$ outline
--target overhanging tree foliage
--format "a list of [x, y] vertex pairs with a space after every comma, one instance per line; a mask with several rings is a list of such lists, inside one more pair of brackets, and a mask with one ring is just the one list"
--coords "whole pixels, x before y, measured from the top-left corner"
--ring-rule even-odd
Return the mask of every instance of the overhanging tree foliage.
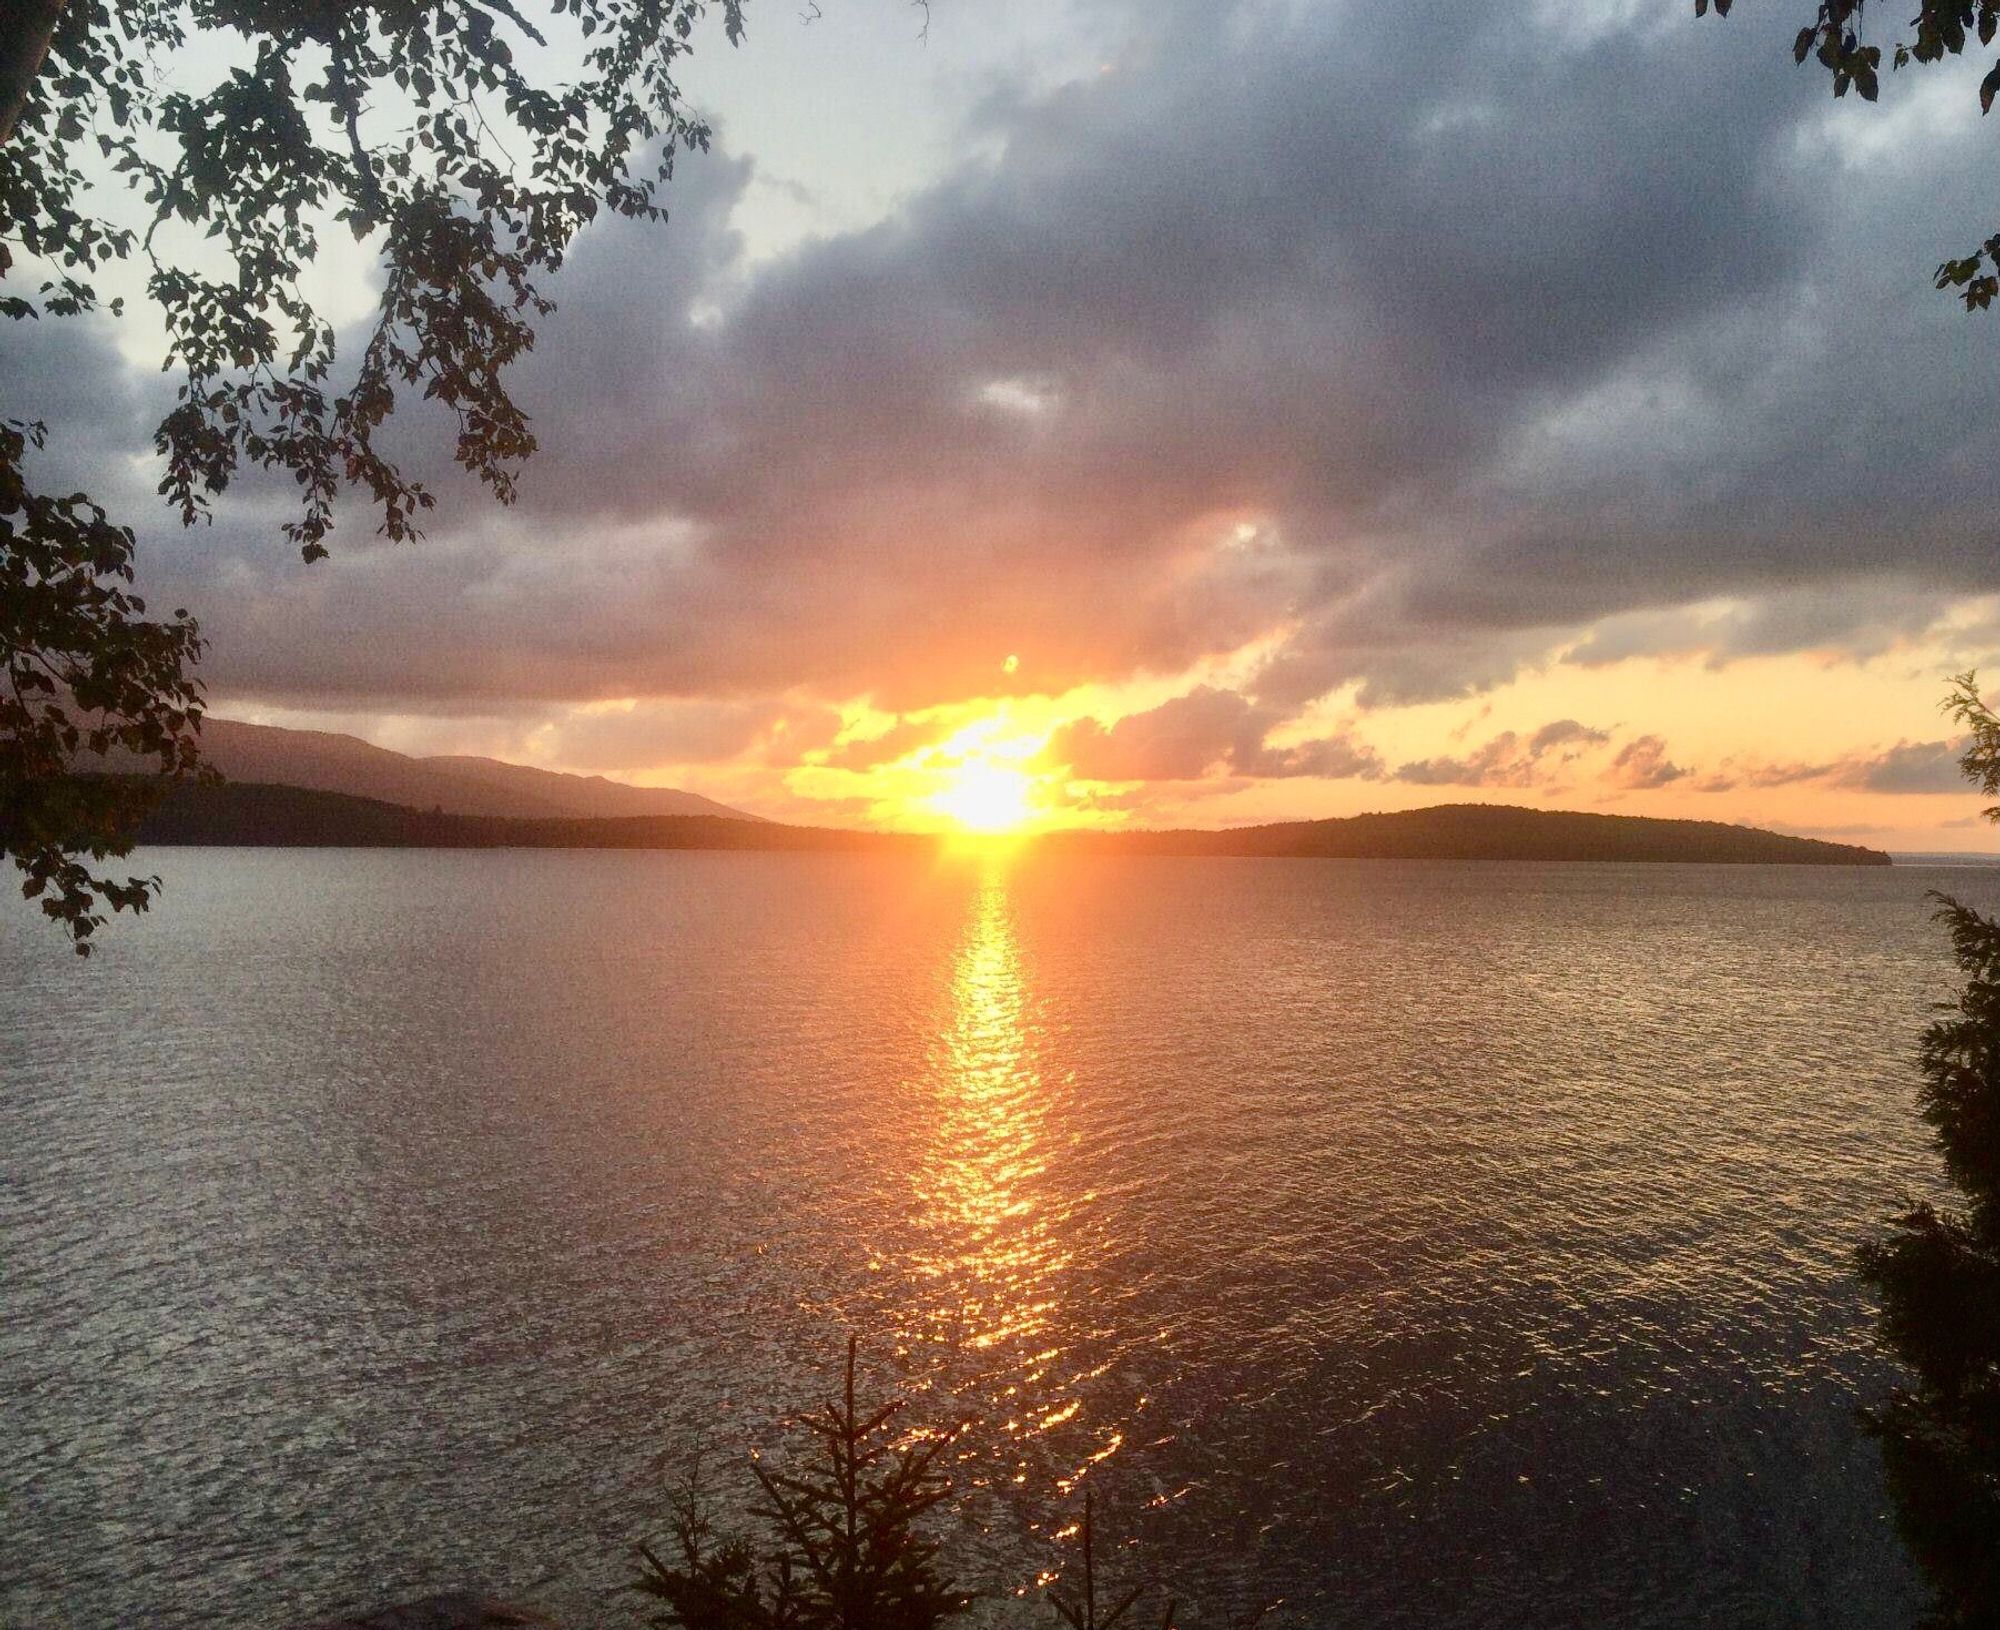
[[[1843, 98], [1851, 89], [1871, 103], [1879, 97], [1882, 47], [1867, 40], [1864, 27], [1865, 0], [1819, 0], [1811, 20], [1801, 27], [1794, 41], [1794, 59], [1801, 64], [1813, 59], [1831, 76], [1833, 95]], [[2000, 0], [1918, 0], [1918, 13], [1909, 21], [1910, 36], [1891, 45], [1890, 59], [1893, 70], [1917, 64], [1933, 64], [1965, 54], [1974, 45], [1991, 46], [2000, 30]], [[1935, 272], [1936, 288], [1956, 293], [1968, 311], [1989, 310], [2000, 295], [2000, 232], [1994, 232], [1968, 254], [1944, 259]], [[1977, 91], [1982, 114], [1990, 113], [2000, 90], [2000, 58], [1993, 60]], [[1695, 0], [1695, 14], [1728, 17], [1736, 0]]]
[[143, 908], [152, 880], [97, 878], [85, 863], [128, 851], [132, 827], [146, 802], [142, 784], [129, 778], [79, 777], [68, 773], [79, 753], [106, 754], [115, 749], [157, 764], [167, 779], [194, 770], [193, 734], [201, 699], [188, 671], [201, 647], [196, 627], [183, 611], [163, 622], [146, 619], [144, 602], [130, 591], [132, 537], [82, 495], [55, 497], [31, 492], [21, 473], [25, 447], [41, 439], [41, 427], [0, 426], [0, 617], [5, 617], [5, 667], [0, 705], [0, 828], [25, 875], [24, 892], [69, 927], [80, 952], [103, 920], [98, 901], [115, 909]]
[[[1945, 1210], [1926, 1202], [1910, 1206], [1858, 1253], [1862, 1275], [1880, 1296], [1882, 1336], [1910, 1372], [1911, 1381], [1868, 1417], [1882, 1450], [1901, 1530], [1935, 1590], [1932, 1625], [1962, 1630], [2000, 1624], [2000, 923], [1942, 894], [1934, 895], [1966, 983], [1927, 1031], [1922, 1044], [1920, 1106], [1962, 1204]], [[1957, 680], [1947, 708], [1972, 733], [1961, 767], [1988, 797], [2000, 797], [2000, 719], [1983, 703], [1970, 673]], [[1983, 812], [2000, 822], [1998, 805]]]
[[[190, 525], [248, 468], [288, 478], [298, 502], [282, 529], [308, 562], [324, 556], [342, 495], [364, 499], [381, 535], [410, 540], [434, 498], [384, 443], [397, 408], [427, 400], [453, 417], [456, 461], [505, 503], [536, 438], [504, 380], [551, 306], [543, 286], [583, 227], [603, 212], [656, 221], [677, 151], [708, 145], [708, 127], [685, 111], [673, 76], [709, 0], [549, 0], [540, 28], [509, 0], [0, 0], [0, 314], [18, 323], [76, 317], [121, 304], [96, 286], [108, 268], [134, 262], [162, 328], [177, 400], [156, 431], [161, 497]], [[132, 536], [81, 493], [51, 497], [35, 490], [33, 404], [20, 403], [0, 451], [0, 664], [14, 684], [0, 723], [0, 845], [84, 952], [104, 906], [144, 909], [150, 880], [112, 881], [84, 863], [127, 851], [139, 791], [68, 786], [77, 750], [115, 744], [170, 780], [197, 764], [201, 698], [191, 673], [200, 635], [185, 615], [153, 622], [131, 594]], [[378, 251], [383, 288], [373, 321], [350, 349], [313, 305], [303, 282], [326, 230], [346, 230]], [[204, 89], [162, 89], [158, 64], [196, 52], [219, 68]], [[727, 39], [742, 38], [742, 0], [716, 0]]]

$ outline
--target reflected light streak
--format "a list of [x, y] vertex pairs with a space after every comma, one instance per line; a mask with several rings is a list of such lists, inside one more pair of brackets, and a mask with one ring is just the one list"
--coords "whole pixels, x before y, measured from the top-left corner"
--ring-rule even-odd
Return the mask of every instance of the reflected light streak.
[[[989, 856], [953, 967], [949, 1011], [934, 1048], [931, 1074], [936, 1107], [929, 1153], [914, 1177], [921, 1237], [910, 1267], [932, 1294], [911, 1310], [916, 1336], [969, 1359], [975, 1373], [965, 1376], [996, 1447], [1012, 1462], [992, 1469], [1001, 1480], [1066, 1488], [1123, 1442], [1117, 1432], [1093, 1428], [1077, 1384], [1090, 1379], [1063, 1350], [1074, 1335], [1074, 1317], [1065, 1317], [1065, 1282], [1075, 1265], [1079, 1212], [1091, 1197], [1057, 1193], [1047, 1181], [1051, 1148], [1062, 1133], [1060, 1110], [1066, 1093], [1046, 1081], [1031, 1019], [1031, 1002], [1013, 927], [1004, 856]], [[1068, 1426], [1060, 1451], [1052, 1440], [1030, 1453], [1029, 1442]]]

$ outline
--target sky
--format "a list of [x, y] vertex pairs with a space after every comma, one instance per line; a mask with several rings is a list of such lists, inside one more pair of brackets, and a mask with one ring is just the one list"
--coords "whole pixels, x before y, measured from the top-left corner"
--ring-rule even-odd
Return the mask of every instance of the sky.
[[[1824, 74], [1790, 60], [1805, 1], [1762, 0], [1720, 23], [1664, 2], [1017, 0], [1005, 7], [890, 0], [753, 3], [744, 46], [703, 38], [685, 81], [718, 130], [713, 152], [680, 165], [665, 226], [593, 225], [551, 290], [560, 305], [513, 381], [542, 441], [511, 510], [448, 478], [424, 542], [391, 547], [357, 504], [313, 567], [284, 545], [279, 500], [250, 489], [189, 533], [160, 513], [147, 446], [163, 389], [147, 329], [42, 325], [15, 352], [70, 465], [130, 488], [146, 590], [201, 617], [212, 711], [238, 719], [348, 731], [408, 752], [466, 752], [698, 791], [773, 818], [845, 825], [1229, 825], [1478, 800], [1742, 822], [1911, 850], [1992, 848], [1938, 706], [1952, 673], [2000, 664], [2000, 461], [1994, 458], [2000, 317], [1971, 317], [1930, 287], [1931, 270], [2000, 225], [2000, 173], [1974, 91], [1983, 63], [1888, 76], [1879, 106], [1832, 100]], [[374, 268], [350, 247], [315, 274], [329, 316], [365, 319]]]

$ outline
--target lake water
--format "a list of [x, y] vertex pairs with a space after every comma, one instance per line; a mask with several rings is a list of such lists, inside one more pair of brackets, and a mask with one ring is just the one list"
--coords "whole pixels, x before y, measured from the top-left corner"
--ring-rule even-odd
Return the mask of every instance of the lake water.
[[2000, 903], [1995, 871], [658, 854], [174, 851], [140, 857], [169, 883], [158, 909], [79, 963], [17, 901], [0, 913], [1, 1624], [271, 1626], [475, 1580], [586, 1625], [638, 1623], [619, 1586], [694, 1452], [723, 1498], [783, 1412], [826, 1395], [850, 1330], [874, 1379], [938, 1422], [968, 1415], [954, 1544], [965, 1572], [1004, 1593], [1061, 1564], [1086, 1485], [1127, 1569], [1170, 1579], [1204, 1626], [1279, 1595], [1298, 1624], [1447, 1627], [1888, 1626], [1919, 1604], [1854, 1407], [1888, 1384], [1848, 1256], [1870, 1221], [1934, 1177], [1911, 1105], [1916, 1037], [1952, 974], [1924, 889]]

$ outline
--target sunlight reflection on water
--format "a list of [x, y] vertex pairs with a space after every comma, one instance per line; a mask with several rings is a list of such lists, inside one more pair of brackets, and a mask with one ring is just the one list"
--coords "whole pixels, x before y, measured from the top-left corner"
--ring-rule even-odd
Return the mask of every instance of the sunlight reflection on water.
[[1199, 1603], [1285, 1593], [1314, 1625], [1876, 1626], [1912, 1601], [1853, 1405], [1885, 1379], [1847, 1263], [1855, 1237], [1928, 1170], [1909, 1102], [1913, 1040], [1948, 970], [1922, 891], [1948, 885], [1990, 903], [2000, 879], [1901, 871], [1201, 862], [898, 864], [839, 857], [331, 853], [160, 855], [171, 892], [80, 967], [24, 912], [0, 912], [0, 1396], [0, 1623], [268, 1626], [482, 1577], [588, 1625], [629, 1622], [616, 1586], [687, 1453], [772, 1444], [774, 1417], [820, 1395], [852, 1329], [876, 1384], [913, 1393], [912, 1423], [963, 1422], [959, 1555], [984, 1585], [1011, 1593], [1058, 1561], [1087, 1476], [1104, 1519]]
[[929, 1061], [931, 1148], [912, 1178], [926, 1243], [914, 1253], [910, 1269], [933, 1294], [910, 1304], [914, 1337], [981, 1352], [997, 1349], [996, 1362], [1014, 1368], [1022, 1347], [1046, 1333], [1066, 1258], [1059, 1219], [1048, 1216], [1035, 1188], [1048, 1166], [1042, 1152], [1053, 1107], [1025, 1030], [1023, 990], [1003, 879], [989, 874], [978, 889], [964, 942], [957, 952], [947, 1011]]
[[[1046, 1074], [1031, 1028], [1021, 958], [1014, 934], [1004, 856], [984, 860], [954, 964], [948, 1005], [928, 1060], [930, 1145], [912, 1175], [920, 1228], [907, 1265], [911, 1290], [894, 1303], [904, 1350], [926, 1342], [977, 1366], [955, 1380], [956, 1401], [979, 1412], [987, 1441], [1029, 1439], [1077, 1420], [1086, 1407], [1079, 1387], [1095, 1376], [1067, 1371], [1061, 1342], [1074, 1317], [1057, 1317], [1087, 1233], [1077, 1220], [1094, 1196], [1064, 1193], [1048, 1183], [1048, 1144], [1065, 1136], [1074, 1096]], [[976, 1481], [1026, 1483], [1038, 1468], [1020, 1453], [970, 1470]], [[1115, 1427], [1093, 1426], [1094, 1444], [1078, 1467], [1052, 1480], [1065, 1493], [1087, 1465], [1103, 1461], [1123, 1443]]]

